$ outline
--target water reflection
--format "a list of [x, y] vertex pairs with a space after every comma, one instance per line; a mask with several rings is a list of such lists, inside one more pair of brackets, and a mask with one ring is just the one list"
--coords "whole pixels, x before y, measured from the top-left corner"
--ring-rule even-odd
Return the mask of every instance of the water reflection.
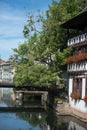
[[57, 116], [53, 113], [55, 112], [49, 111], [48, 110], [46, 121], [48, 125], [49, 123], [50, 128], [49, 126], [49, 130], [87, 130], [87, 123], [85, 122], [83, 122], [78, 119], [71, 116]]
[[20, 116], [20, 119], [22, 119], [26, 121], [31, 125], [34, 127], [37, 127], [39, 124], [40, 128], [42, 124], [43, 125], [45, 123], [46, 119], [46, 113], [45, 112], [39, 113], [41, 112], [26, 112], [28, 113], [24, 112], [22, 113], [16, 113], [19, 118]]
[[3, 130], [31, 130], [29, 129], [34, 130], [87, 130], [87, 124], [78, 120], [77, 119], [72, 117], [66, 116], [65, 117], [63, 116], [56, 117], [56, 116], [52, 111], [48, 110], [49, 111], [45, 111], [39, 112], [37, 109], [37, 112], [31, 111], [33, 112], [26, 111], [16, 112], [18, 111], [11, 112], [7, 113], [9, 112], [0, 112], [0, 129]]
[[[39, 107], [39, 108], [32, 107], [31, 103], [32, 102], [28, 102], [27, 106], [31, 106], [29, 109], [29, 107], [24, 109], [23, 106], [23, 105], [25, 106], [27, 100], [26, 99], [24, 104], [22, 101], [23, 100], [15, 100], [15, 96], [13, 92], [13, 90], [9, 89], [9, 91], [5, 89], [4, 90], [0, 90], [0, 107], [2, 110], [2, 112], [0, 108], [0, 129], [1, 130], [87, 130], [87, 124], [78, 120], [75, 118], [68, 116], [58, 116], [50, 109], [43, 109]], [[8, 110], [10, 111], [7, 111], [3, 108], [9, 108], [7, 107], [11, 107], [13, 108]], [[39, 105], [37, 101], [37, 105], [38, 107], [40, 104]], [[34, 102], [33, 103], [33, 105], [36, 105]], [[13, 109], [14, 108], [16, 109]]]
[[13, 89], [11, 88], [0, 88], [0, 107], [7, 107], [7, 106], [11, 107], [15, 105], [14, 99], [11, 97], [13, 92]]
[[0, 123], [1, 121], [0, 125], [0, 129], [3, 130], [30, 130], [28, 129], [37, 130], [41, 130], [40, 126], [38, 125], [34, 127], [33, 128], [33, 124], [32, 126], [27, 120], [25, 120], [23, 111], [22, 113], [0, 113]]

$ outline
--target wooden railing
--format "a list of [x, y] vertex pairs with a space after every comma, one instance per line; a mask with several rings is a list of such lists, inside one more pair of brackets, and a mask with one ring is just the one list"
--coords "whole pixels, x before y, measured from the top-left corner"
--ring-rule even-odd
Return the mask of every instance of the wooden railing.
[[76, 63], [68, 64], [67, 67], [67, 71], [70, 72], [76, 72], [87, 71], [87, 61], [82, 61], [84, 62]]
[[68, 39], [67, 44], [69, 46], [83, 42], [86, 40], [87, 40], [87, 33], [81, 35], [79, 35], [70, 39]]

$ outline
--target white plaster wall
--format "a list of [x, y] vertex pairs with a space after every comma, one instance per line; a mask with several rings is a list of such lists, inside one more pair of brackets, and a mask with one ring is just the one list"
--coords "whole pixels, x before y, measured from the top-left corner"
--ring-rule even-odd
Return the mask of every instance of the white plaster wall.
[[86, 71], [87, 69], [87, 60], [86, 62]]
[[78, 130], [85, 130], [87, 129], [83, 127], [76, 123], [72, 121], [70, 121], [69, 124], [68, 130], [75, 130], [73, 129]]
[[71, 106], [72, 107], [82, 112], [87, 112], [87, 106], [84, 101], [85, 100], [82, 100], [85, 95], [85, 86], [86, 88], [85, 82], [85, 78], [83, 78], [82, 81], [82, 99], [81, 100], [77, 100], [77, 101], [71, 98], [70, 95], [72, 92], [72, 86], [73, 82], [72, 84], [73, 80], [74, 79], [69, 79], [69, 102]]
[[48, 124], [47, 129], [48, 130], [50, 130], [50, 126]]
[[71, 78], [69, 78], [69, 99], [70, 101], [70, 96], [72, 92], [73, 83], [73, 79]]
[[86, 84], [86, 78], [83, 78], [82, 81], [82, 100], [84, 98], [85, 94], [85, 93], [86, 87], [85, 89], [86, 85], [85, 82]]

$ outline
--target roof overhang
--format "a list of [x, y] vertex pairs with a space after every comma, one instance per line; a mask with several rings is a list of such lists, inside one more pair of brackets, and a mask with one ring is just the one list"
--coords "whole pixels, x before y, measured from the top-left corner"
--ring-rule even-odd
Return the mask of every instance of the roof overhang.
[[62, 24], [61, 26], [64, 28], [69, 29], [74, 29], [83, 30], [86, 26], [87, 28], [87, 9], [86, 7], [83, 11], [76, 16]]

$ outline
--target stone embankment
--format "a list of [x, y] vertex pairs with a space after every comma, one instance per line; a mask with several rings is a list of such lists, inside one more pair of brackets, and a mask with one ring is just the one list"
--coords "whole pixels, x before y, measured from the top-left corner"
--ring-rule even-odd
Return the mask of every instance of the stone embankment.
[[59, 101], [56, 106], [55, 108], [57, 115], [71, 115], [72, 113], [72, 111], [70, 106], [68, 102]]

